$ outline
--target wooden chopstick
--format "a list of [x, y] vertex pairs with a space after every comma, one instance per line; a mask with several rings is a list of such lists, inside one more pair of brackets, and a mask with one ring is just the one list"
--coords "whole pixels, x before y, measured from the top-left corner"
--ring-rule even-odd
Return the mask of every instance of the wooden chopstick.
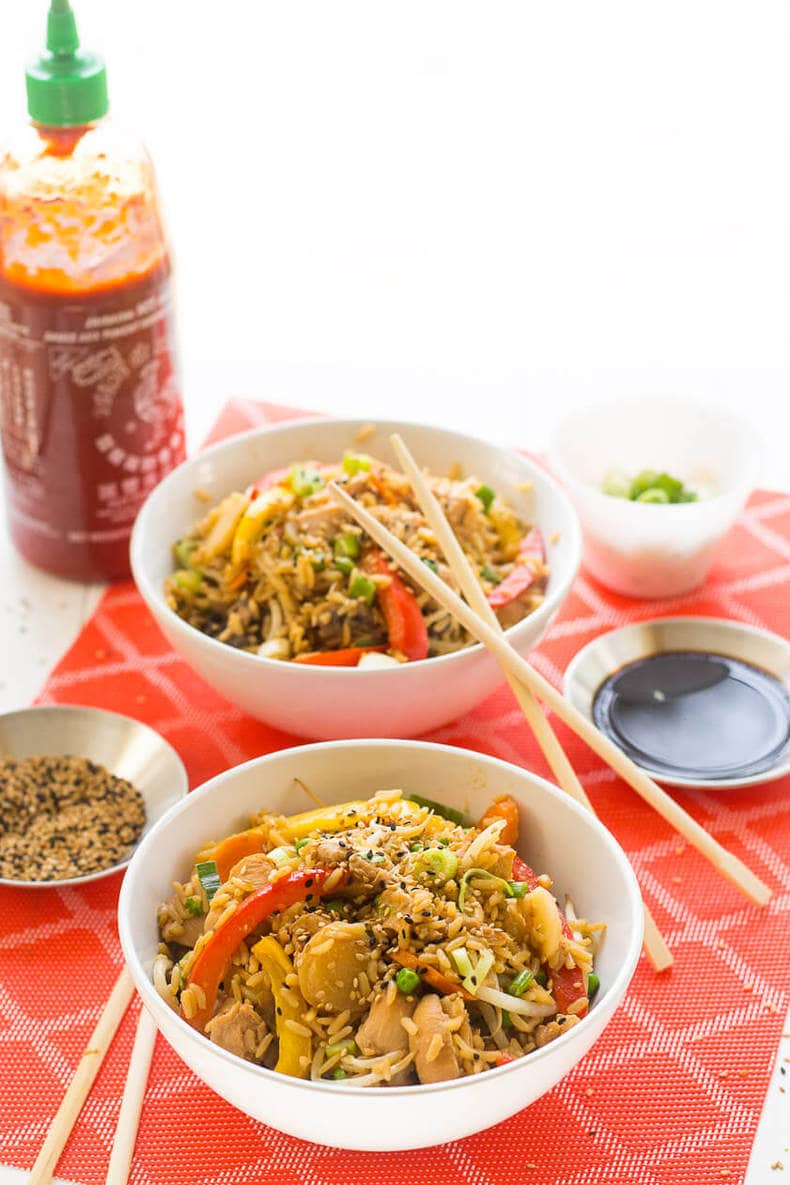
[[156, 1025], [147, 1010], [143, 1006], [138, 1022], [134, 1044], [128, 1070], [106, 1178], [106, 1185], [126, 1185], [128, 1179], [157, 1032]]
[[[467, 558], [439, 503], [400, 434], [392, 434], [390, 442], [428, 523], [471, 608], [493, 628], [502, 634], [502, 628], [494, 611], [488, 602]], [[535, 736], [558, 783], [570, 796], [594, 814], [594, 809], [569, 759], [533, 693], [505, 669], [505, 676]], [[668, 969], [675, 961], [648, 909], [643, 903], [645, 917], [644, 948], [652, 967], [658, 972]]]
[[116, 982], [52, 1123], [44, 1143], [28, 1178], [28, 1185], [47, 1185], [52, 1179], [59, 1159], [118, 1027], [134, 994], [134, 984], [125, 966]]
[[616, 772], [676, 830], [753, 903], [763, 906], [772, 898], [772, 891], [746, 865], [717, 841], [569, 702], [534, 668], [511, 647], [505, 636], [491, 627], [398, 539], [333, 481], [326, 486], [332, 495], [411, 578], [459, 621], [469, 633], [496, 655], [503, 667], [542, 700]]

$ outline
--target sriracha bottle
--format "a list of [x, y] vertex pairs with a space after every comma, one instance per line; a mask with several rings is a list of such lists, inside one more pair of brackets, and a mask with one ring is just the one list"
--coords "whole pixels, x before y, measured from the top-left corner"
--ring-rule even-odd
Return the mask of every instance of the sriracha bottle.
[[183, 413], [174, 354], [170, 262], [160, 216], [152, 166], [143, 146], [119, 132], [105, 118], [109, 106], [103, 60], [81, 49], [69, 0], [51, 0], [47, 31], [47, 51], [29, 65], [26, 77], [30, 123], [0, 157], [0, 415], [10, 533], [20, 553], [34, 564], [62, 576], [84, 580], [111, 579], [129, 574], [128, 541], [134, 517], [149, 490], [184, 457]]

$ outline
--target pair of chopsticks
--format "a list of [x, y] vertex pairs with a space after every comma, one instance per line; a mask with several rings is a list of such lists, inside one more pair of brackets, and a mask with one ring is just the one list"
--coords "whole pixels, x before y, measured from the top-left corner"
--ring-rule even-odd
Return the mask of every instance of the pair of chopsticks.
[[[134, 984], [125, 966], [115, 984], [54, 1119], [28, 1179], [28, 1185], [50, 1185], [55, 1169], [103, 1061], [105, 1055], [134, 995]], [[126, 1185], [128, 1178], [156, 1034], [155, 1023], [144, 1007], [139, 1018], [116, 1129], [105, 1185]]]
[[[412, 487], [416, 498], [467, 600], [461, 598], [402, 542], [334, 482], [328, 483], [330, 493], [411, 579], [463, 625], [470, 634], [496, 656], [553, 771], [564, 790], [592, 811], [592, 806], [572, 766], [536, 700], [541, 699], [554, 713], [625, 781], [752, 903], [763, 906], [772, 898], [771, 890], [740, 860], [713, 837], [606, 736], [575, 708], [524, 658], [511, 647], [484, 596], [475, 575], [428, 483], [402, 439], [396, 434], [389, 439]], [[656, 971], [671, 966], [673, 957], [650, 915], [645, 908], [645, 950]]]

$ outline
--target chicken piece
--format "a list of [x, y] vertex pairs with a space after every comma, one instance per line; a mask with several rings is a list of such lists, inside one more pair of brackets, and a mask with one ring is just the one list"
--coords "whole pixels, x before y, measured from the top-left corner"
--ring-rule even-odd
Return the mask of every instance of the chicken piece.
[[348, 865], [353, 887], [359, 887], [371, 892], [379, 892], [392, 882], [393, 875], [390, 869], [391, 862], [382, 854], [374, 853], [374, 859], [368, 859], [360, 853], [355, 853], [350, 857]]
[[175, 893], [159, 908], [158, 919], [163, 940], [190, 949], [194, 946], [203, 931], [203, 925], [204, 919], [202, 914], [194, 915], [187, 910], [179, 895]]
[[[235, 877], [245, 880], [252, 886], [251, 892], [269, 883], [269, 873], [275, 868], [275, 864], [271, 861], [265, 853], [254, 853], [239, 860], [229, 871], [228, 880]], [[228, 904], [226, 902], [218, 904], [211, 904], [203, 922], [203, 932], [207, 932], [215, 927], [217, 921]]]
[[315, 934], [296, 958], [296, 966], [301, 993], [308, 1003], [327, 1012], [340, 1012], [348, 1008], [353, 1015], [362, 1011], [365, 1005], [360, 998], [359, 975], [366, 971], [372, 954], [364, 924], [336, 921], [328, 924]]
[[415, 997], [398, 992], [390, 1004], [389, 999], [389, 992], [385, 990], [373, 1002], [368, 1016], [357, 1031], [356, 1040], [363, 1054], [369, 1056], [391, 1052], [406, 1052], [409, 1046], [408, 1035], [401, 1022], [405, 1018], [409, 1018], [413, 1015], [416, 1005]]
[[454, 1079], [460, 1075], [460, 1069], [453, 1045], [452, 1037], [448, 1029], [449, 1019], [442, 1006], [440, 998], [434, 994], [425, 994], [416, 1006], [412, 1019], [417, 1027], [417, 1032], [409, 1036], [409, 1045], [414, 1057], [414, 1064], [420, 1083], [425, 1084]]
[[295, 523], [299, 530], [306, 534], [324, 539], [334, 537], [348, 521], [348, 514], [343, 508], [327, 497], [324, 501], [317, 501], [301, 510], [295, 517]]
[[318, 843], [315, 854], [315, 863], [322, 867], [334, 867], [344, 862], [348, 857], [351, 851], [350, 847], [345, 841], [329, 838], [324, 838]]
[[558, 1017], [544, 1024], [537, 1026], [534, 1032], [534, 1036], [536, 1047], [541, 1048], [555, 1039], [578, 1023], [579, 1017], [572, 1014], [567, 1014]]
[[267, 1032], [267, 1026], [248, 1002], [241, 1003], [231, 999], [206, 1025], [205, 1031], [212, 1041], [231, 1053], [248, 1061], [257, 1062], [255, 1052]]
[[274, 862], [263, 852], [252, 854], [244, 857], [232, 866], [228, 875], [228, 879], [236, 877], [248, 881], [256, 890], [269, 882], [269, 875], [275, 867]]

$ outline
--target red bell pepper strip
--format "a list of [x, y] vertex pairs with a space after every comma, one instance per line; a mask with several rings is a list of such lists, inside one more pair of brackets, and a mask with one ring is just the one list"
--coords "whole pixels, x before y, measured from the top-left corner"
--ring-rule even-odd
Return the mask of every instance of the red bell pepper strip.
[[387, 558], [381, 550], [373, 549], [364, 556], [362, 567], [370, 574], [389, 577], [389, 584], [378, 586], [377, 595], [387, 628], [390, 648], [405, 655], [410, 662], [426, 658], [428, 653], [428, 635], [425, 620], [416, 599], [399, 575], [390, 568]]
[[202, 990], [203, 1000], [193, 1016], [186, 1018], [191, 1026], [202, 1032], [213, 1014], [219, 987], [227, 973], [234, 953], [245, 939], [259, 926], [276, 911], [282, 911], [298, 901], [320, 896], [330, 870], [324, 869], [296, 871], [276, 882], [264, 885], [245, 898], [226, 922], [213, 932], [196, 956], [188, 976], [187, 987], [194, 985]]
[[501, 1066], [509, 1064], [516, 1060], [512, 1055], [505, 1051], [501, 1051], [496, 1059], [495, 1064], [497, 1066]]
[[[569, 968], [564, 965], [560, 969], [548, 972], [551, 979], [551, 991], [560, 1013], [567, 1013], [569, 1008], [573, 1003], [582, 998], [587, 1002], [583, 972], [576, 966]], [[587, 1007], [576, 1015], [585, 1015]]]
[[[584, 976], [580, 969], [575, 966], [570, 969], [564, 966], [557, 970], [546, 967], [547, 976], [551, 979], [553, 995], [559, 1012], [566, 1013], [570, 1005], [580, 998], [587, 999], [584, 982]], [[531, 892], [540, 884], [536, 874], [517, 854], [513, 860], [512, 877], [514, 881], [527, 883]], [[557, 906], [564, 938], [573, 939], [573, 934], [569, 922]], [[577, 1015], [584, 1015], [585, 1010]]]
[[332, 651], [317, 651], [300, 654], [295, 658], [294, 662], [306, 665], [340, 667], [356, 667], [360, 659], [364, 654], [374, 652], [383, 652], [388, 648], [384, 645], [378, 646], [354, 647]]
[[525, 592], [537, 578], [545, 561], [545, 547], [541, 531], [537, 528], [532, 528], [520, 543], [514, 570], [486, 595], [489, 605], [496, 610], [505, 607]]

